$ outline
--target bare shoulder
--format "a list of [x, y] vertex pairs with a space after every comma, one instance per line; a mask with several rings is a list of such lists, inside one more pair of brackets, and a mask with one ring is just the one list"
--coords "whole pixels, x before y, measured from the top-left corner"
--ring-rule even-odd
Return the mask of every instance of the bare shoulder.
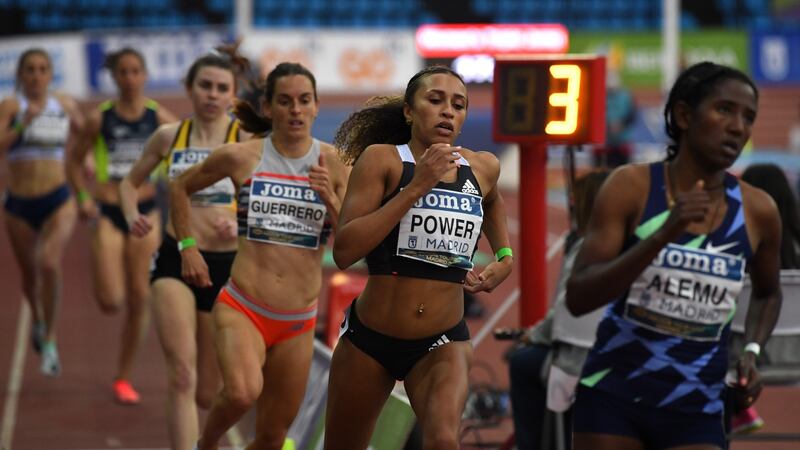
[[367, 147], [361, 154], [354, 166], [367, 166], [374, 169], [378, 168], [382, 168], [386, 169], [396, 165], [401, 162], [399, 154], [397, 151], [396, 146], [388, 144], [374, 144]]
[[742, 194], [742, 202], [746, 214], [754, 219], [760, 224], [768, 223], [772, 220], [779, 220], [780, 214], [776, 204], [770, 195], [763, 190], [752, 185], [742, 180], [738, 180]]
[[334, 163], [343, 164], [340, 155], [339, 151], [331, 144], [320, 140], [320, 149], [325, 159], [325, 163]]
[[650, 164], [626, 164], [615, 169], [610, 173], [604, 185], [610, 188], [625, 190], [637, 195], [645, 194], [649, 192], [650, 178]]

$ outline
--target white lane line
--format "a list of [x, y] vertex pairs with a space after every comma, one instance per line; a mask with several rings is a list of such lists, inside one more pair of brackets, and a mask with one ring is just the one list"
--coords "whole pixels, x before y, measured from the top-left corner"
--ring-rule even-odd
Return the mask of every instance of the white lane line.
[[30, 310], [27, 300], [23, 298], [17, 323], [17, 329], [10, 367], [3, 412], [2, 426], [0, 429], [0, 448], [6, 450], [10, 450], [13, 437], [16, 418], [18, 401], [22, 383], [24, 366], [27, 346], [27, 339], [31, 325]]
[[[494, 328], [495, 325], [517, 301], [520, 295], [520, 288], [515, 288], [513, 292], [505, 299], [501, 305], [493, 314], [480, 330], [472, 341], [473, 348], [477, 348], [478, 346]], [[563, 247], [567, 236], [569, 232], [565, 230], [552, 245], [548, 248], [545, 259], [549, 262]]]

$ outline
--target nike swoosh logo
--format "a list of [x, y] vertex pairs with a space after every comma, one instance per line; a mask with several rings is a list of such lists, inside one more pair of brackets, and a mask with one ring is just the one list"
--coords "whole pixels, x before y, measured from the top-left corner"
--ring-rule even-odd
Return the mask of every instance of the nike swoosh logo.
[[735, 246], [739, 243], [737, 242], [732, 242], [718, 246], [718, 247], [713, 246], [713, 244], [709, 241], [706, 246], [705, 250], [711, 253], [719, 253]]

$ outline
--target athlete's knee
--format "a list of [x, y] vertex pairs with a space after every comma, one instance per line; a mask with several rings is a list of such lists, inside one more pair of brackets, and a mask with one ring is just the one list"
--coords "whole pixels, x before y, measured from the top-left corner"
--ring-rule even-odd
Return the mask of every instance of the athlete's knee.
[[248, 382], [245, 380], [241, 380], [239, 381], [226, 383], [223, 389], [224, 396], [231, 405], [235, 408], [245, 410], [250, 408], [256, 401], [260, 393], [261, 387], [256, 384], [258, 383]]
[[169, 377], [168, 384], [171, 391], [181, 394], [193, 394], [196, 388], [197, 378], [196, 372], [192, 364], [189, 364], [188, 361], [180, 360], [170, 361]]
[[121, 305], [123, 301], [123, 297], [112, 294], [102, 293], [96, 293], [97, 302], [102, 313], [110, 315], [117, 313], [121, 309]]
[[215, 386], [206, 387], [198, 386], [195, 393], [195, 401], [198, 407], [205, 410], [209, 410], [213, 405], [214, 401], [217, 391]]
[[423, 450], [457, 450], [459, 445], [456, 430], [445, 427], [437, 427], [437, 429], [433, 430], [429, 433], [424, 433], [423, 446]]
[[51, 255], [47, 255], [39, 259], [38, 266], [39, 272], [43, 278], [50, 279], [60, 277], [61, 273], [61, 263], [60, 258], [55, 257]]

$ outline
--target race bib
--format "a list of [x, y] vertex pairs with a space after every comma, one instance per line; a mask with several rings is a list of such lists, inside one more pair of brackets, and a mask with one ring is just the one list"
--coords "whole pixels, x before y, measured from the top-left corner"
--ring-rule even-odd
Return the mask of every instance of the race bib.
[[477, 195], [441, 189], [433, 189], [417, 201], [401, 220], [399, 228], [397, 255], [444, 267], [454, 267], [470, 271], [474, 266], [471, 260], [480, 234], [483, 219], [482, 198]]
[[251, 184], [247, 217], [247, 239], [251, 240], [311, 249], [318, 249], [327, 210], [323, 201], [306, 180], [300, 180], [266, 177], [257, 177], [252, 180]]
[[109, 152], [108, 174], [111, 179], [121, 179], [130, 172], [133, 165], [138, 159], [144, 147], [145, 141], [130, 140], [120, 141], [115, 142], [113, 151]]
[[659, 254], [640, 276], [631, 288], [625, 306], [625, 318], [651, 330], [696, 341], [718, 341], [726, 324], [732, 319], [736, 306], [736, 300], [743, 285], [744, 271], [744, 261], [742, 257], [690, 248], [670, 243]]
[[[226, 206], [232, 204], [234, 200], [235, 191], [235, 187], [233, 183], [230, 179], [226, 178], [217, 181], [214, 184], [192, 194], [191, 199], [192, 205], [197, 206]], [[203, 162], [210, 154], [212, 150], [206, 149], [185, 149], [187, 150], [173, 151], [168, 173], [169, 178], [173, 179], [181, 174], [193, 165]]]
[[69, 131], [69, 120], [65, 115], [44, 112], [34, 118], [30, 125], [25, 129], [23, 137], [26, 144], [43, 147], [54, 146], [63, 146], [66, 142]]

